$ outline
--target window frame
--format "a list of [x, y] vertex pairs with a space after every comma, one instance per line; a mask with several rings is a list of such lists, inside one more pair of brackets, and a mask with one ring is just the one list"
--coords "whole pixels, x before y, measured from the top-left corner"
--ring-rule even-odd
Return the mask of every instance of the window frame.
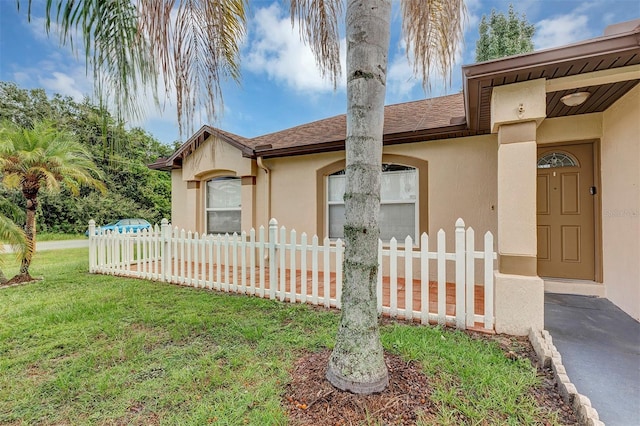
[[[384, 200], [380, 199], [380, 205], [387, 205], [402, 204], [404, 205], [413, 204], [414, 208], [414, 222], [413, 227], [414, 231], [413, 235], [409, 235], [412, 239], [413, 246], [418, 247], [420, 239], [420, 168], [413, 165], [406, 165], [393, 162], [383, 161], [383, 166], [388, 165], [405, 167], [404, 171], [414, 171], [415, 198], [411, 200], [402, 200], [396, 199]], [[330, 201], [329, 198], [330, 178], [345, 170], [346, 169], [342, 169], [324, 176], [324, 185], [326, 189], [324, 199], [324, 235], [328, 237], [332, 242], [339, 239], [344, 240], [344, 238], [334, 237], [330, 236], [330, 215], [329, 211], [331, 205], [345, 205], [344, 200], [338, 201]], [[406, 237], [397, 241], [398, 246], [404, 246]], [[391, 240], [382, 240], [383, 245], [388, 246]], [[392, 173], [395, 171], [391, 170], [386, 173]]]
[[[204, 203], [204, 226], [205, 234], [210, 235], [223, 235], [227, 234], [232, 235], [235, 233], [239, 235], [242, 231], [242, 178], [237, 176], [223, 175], [221, 176], [216, 176], [205, 180]], [[234, 180], [239, 182], [239, 187], [240, 205], [237, 207], [208, 207], [209, 195], [209, 182], [216, 181], [223, 181], [226, 180]], [[240, 216], [240, 229], [237, 231], [221, 233], [215, 233], [209, 232], [209, 212], [235, 212], [236, 210]]]

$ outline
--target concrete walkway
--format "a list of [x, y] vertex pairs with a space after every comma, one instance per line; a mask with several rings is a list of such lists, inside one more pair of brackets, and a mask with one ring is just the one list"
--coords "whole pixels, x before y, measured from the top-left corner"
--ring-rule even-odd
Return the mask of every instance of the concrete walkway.
[[547, 293], [545, 297], [545, 329], [549, 331], [553, 339], [553, 343], [561, 354], [563, 364], [571, 381], [580, 393], [588, 397], [604, 423], [608, 426], [629, 426], [640, 425], [640, 324], [605, 298]]

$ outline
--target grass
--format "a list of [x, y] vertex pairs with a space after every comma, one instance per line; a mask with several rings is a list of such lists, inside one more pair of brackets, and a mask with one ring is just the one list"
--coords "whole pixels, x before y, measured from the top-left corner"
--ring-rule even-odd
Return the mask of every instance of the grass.
[[88, 238], [83, 234], [76, 234], [54, 233], [41, 233], [39, 232], [36, 237], [38, 242], [47, 241], [73, 240], [84, 239]]
[[[38, 252], [31, 271], [33, 276], [45, 276], [45, 281], [0, 290], [0, 424], [154, 424], [285, 425], [288, 419], [280, 402], [293, 363], [302, 353], [331, 347], [339, 318], [337, 313], [249, 297], [236, 296], [146, 281], [87, 274], [87, 249]], [[554, 418], [540, 412], [528, 392], [537, 382], [535, 370], [525, 361], [514, 362], [506, 359], [496, 344], [436, 328], [395, 324], [382, 327], [382, 341], [388, 350], [421, 362], [435, 387], [434, 400], [440, 409], [438, 424], [459, 424], [462, 417], [470, 424], [538, 424]], [[5, 273], [9, 276], [15, 273], [7, 256]]]

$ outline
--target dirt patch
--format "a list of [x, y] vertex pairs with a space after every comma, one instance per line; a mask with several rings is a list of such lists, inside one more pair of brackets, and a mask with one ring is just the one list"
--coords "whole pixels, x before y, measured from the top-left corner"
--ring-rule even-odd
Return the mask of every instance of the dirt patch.
[[[372, 424], [397, 425], [415, 425], [419, 420], [425, 424], [435, 424], [437, 408], [431, 401], [430, 397], [432, 390], [429, 384], [431, 379], [426, 377], [418, 363], [405, 361], [393, 354], [385, 353], [385, 359], [389, 372], [389, 386], [382, 393], [370, 395], [358, 395], [337, 390], [325, 379], [326, 367], [331, 350], [326, 350], [316, 353], [306, 354], [296, 362], [292, 374], [292, 381], [286, 388], [283, 404], [293, 425], [349, 425]], [[572, 425], [578, 424], [572, 408], [563, 401], [558, 392], [556, 383], [551, 369], [538, 369], [541, 384], [531, 391], [533, 397], [544, 412], [556, 412], [559, 424]], [[472, 338], [497, 341], [507, 357], [511, 359], [521, 358], [528, 359], [535, 365], [537, 361], [535, 352], [526, 337], [493, 336], [476, 333], [469, 333]]]

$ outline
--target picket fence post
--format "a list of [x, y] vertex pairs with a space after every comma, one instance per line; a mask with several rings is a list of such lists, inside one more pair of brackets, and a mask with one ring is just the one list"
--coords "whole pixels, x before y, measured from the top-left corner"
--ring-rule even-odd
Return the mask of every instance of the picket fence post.
[[493, 330], [494, 324], [494, 299], [493, 266], [495, 251], [494, 253], [493, 236], [488, 230], [485, 234], [484, 243], [484, 271], [485, 275], [484, 286], [484, 301], [485, 305], [484, 316], [484, 328]]
[[469, 227], [466, 231], [466, 281], [467, 279], [466, 287], [466, 327], [473, 327], [475, 324], [475, 301], [476, 299], [475, 292], [475, 234], [473, 228]]
[[167, 219], [163, 218], [161, 221], [161, 232], [162, 254], [162, 270], [160, 280], [164, 282], [169, 281], [168, 277], [170, 276], [170, 264], [171, 260], [170, 253], [170, 246], [171, 228]]
[[94, 233], [95, 233], [95, 222], [92, 218], [89, 222], [88, 232], [89, 234], [89, 273], [96, 273], [96, 255], [95, 251], [96, 245], [96, 241]]
[[269, 222], [269, 238], [268, 242], [269, 252], [269, 291], [270, 299], [275, 299], [276, 295], [277, 279], [278, 275], [277, 274], [276, 250], [278, 225], [277, 219], [273, 218]]
[[465, 223], [460, 217], [455, 224], [455, 282], [456, 318], [456, 327], [459, 329], [466, 329], [465, 306], [465, 286], [466, 282], [465, 275], [466, 270], [465, 265]]

